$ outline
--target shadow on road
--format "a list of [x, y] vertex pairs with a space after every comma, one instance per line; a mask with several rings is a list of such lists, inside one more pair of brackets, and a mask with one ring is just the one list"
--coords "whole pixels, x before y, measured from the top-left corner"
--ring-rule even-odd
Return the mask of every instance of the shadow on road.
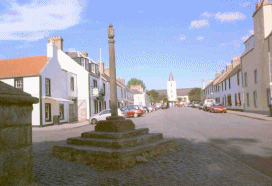
[[259, 140], [252, 138], [226, 138], [228, 139], [212, 138], [214, 139], [209, 139], [208, 144], [214, 147], [235, 158], [244, 163], [265, 174], [268, 176], [272, 177], [272, 148], [264, 147], [259, 144], [260, 142]]

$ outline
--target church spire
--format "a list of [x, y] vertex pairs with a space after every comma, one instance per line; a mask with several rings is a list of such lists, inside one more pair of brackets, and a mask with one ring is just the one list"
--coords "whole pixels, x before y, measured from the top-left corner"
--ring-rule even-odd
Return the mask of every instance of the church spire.
[[174, 81], [173, 77], [172, 72], [170, 72], [169, 79], [169, 81]]

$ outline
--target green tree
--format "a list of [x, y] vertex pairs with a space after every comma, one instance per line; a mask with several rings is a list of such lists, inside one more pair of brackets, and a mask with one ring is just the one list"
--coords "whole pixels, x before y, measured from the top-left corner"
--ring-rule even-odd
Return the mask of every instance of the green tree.
[[151, 103], [156, 103], [160, 101], [160, 97], [159, 93], [155, 90], [154, 89], [146, 92], [149, 96], [150, 102]]
[[177, 98], [178, 102], [181, 102], [182, 99], [181, 98]]
[[127, 86], [130, 90], [131, 85], [141, 85], [144, 91], [146, 90], [146, 87], [142, 80], [136, 79], [137, 78], [132, 78], [127, 82]]
[[189, 99], [191, 102], [194, 101], [201, 101], [201, 88], [195, 88], [191, 90], [190, 91], [188, 94]]

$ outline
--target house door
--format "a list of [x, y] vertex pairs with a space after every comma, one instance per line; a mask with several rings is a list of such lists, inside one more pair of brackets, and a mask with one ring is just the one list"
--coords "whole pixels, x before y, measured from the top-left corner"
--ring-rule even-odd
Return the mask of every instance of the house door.
[[80, 100], [78, 100], [78, 119], [79, 121], [83, 121], [87, 119], [87, 101], [84, 99]]
[[76, 108], [76, 103], [72, 104], [69, 104], [69, 122], [72, 122], [77, 121]]

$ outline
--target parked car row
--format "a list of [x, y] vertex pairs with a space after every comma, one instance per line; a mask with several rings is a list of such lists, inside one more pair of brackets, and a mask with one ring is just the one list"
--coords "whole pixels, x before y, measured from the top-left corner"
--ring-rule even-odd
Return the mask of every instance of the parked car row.
[[[124, 117], [138, 117], [142, 115], [147, 113], [152, 112], [158, 109], [154, 106], [140, 107], [142, 106], [134, 105], [130, 105], [124, 107], [118, 108], [118, 115]], [[94, 125], [98, 123], [98, 121], [102, 120], [106, 120], [107, 117], [111, 116], [111, 109], [107, 109], [100, 112], [101, 113], [96, 114], [89, 119], [89, 123]]]
[[207, 99], [203, 102], [205, 103], [199, 102], [192, 102], [188, 104], [188, 107], [203, 109], [201, 110], [206, 111], [210, 111], [212, 113], [220, 112], [223, 113], [227, 113], [227, 108], [223, 105], [220, 103], [216, 103], [215, 99]]

